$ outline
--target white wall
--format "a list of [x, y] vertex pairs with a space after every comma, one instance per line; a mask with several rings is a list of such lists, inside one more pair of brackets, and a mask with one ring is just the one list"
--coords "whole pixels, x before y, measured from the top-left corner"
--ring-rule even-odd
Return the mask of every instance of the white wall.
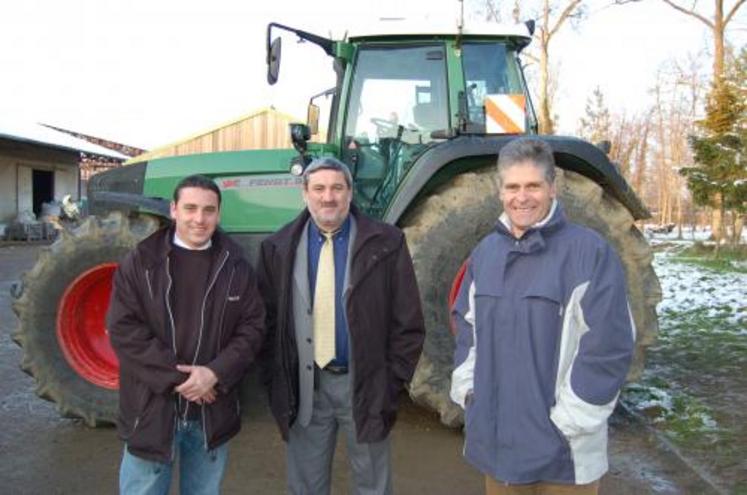
[[33, 175], [31, 166], [17, 165], [17, 186], [16, 190], [17, 196], [17, 213], [27, 211], [31, 211], [33, 208], [33, 191], [32, 187], [33, 183], [32, 178]]
[[61, 200], [66, 194], [70, 194], [73, 200], [78, 200], [78, 166], [50, 161], [22, 159], [6, 156], [0, 156], [0, 223], [8, 223], [14, 220], [20, 211], [32, 209], [33, 194], [32, 185], [32, 169], [52, 171], [54, 175], [54, 200]]
[[57, 165], [54, 169], [54, 199], [60, 201], [65, 195], [70, 194], [73, 200], [78, 200], [78, 166], [73, 167], [61, 165]]
[[6, 223], [15, 218], [17, 212], [16, 191], [17, 180], [16, 175], [16, 162], [6, 157], [0, 156], [0, 223]]

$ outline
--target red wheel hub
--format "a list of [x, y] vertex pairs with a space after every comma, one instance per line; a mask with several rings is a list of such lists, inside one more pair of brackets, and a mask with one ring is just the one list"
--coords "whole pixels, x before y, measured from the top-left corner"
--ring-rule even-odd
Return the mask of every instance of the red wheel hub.
[[454, 308], [459, 291], [462, 285], [467, 266], [468, 260], [465, 260], [460, 267], [455, 276], [450, 289], [448, 297], [449, 319], [451, 333], [455, 336], [457, 332], [456, 322], [451, 314], [451, 312]]
[[113, 277], [117, 263], [105, 263], [93, 267], [76, 278], [67, 288], [62, 297], [58, 308], [56, 333], [58, 341], [68, 363], [81, 377], [94, 384], [109, 389], [116, 390], [119, 385], [119, 364], [111, 346], [105, 325], [105, 317], [109, 304]]

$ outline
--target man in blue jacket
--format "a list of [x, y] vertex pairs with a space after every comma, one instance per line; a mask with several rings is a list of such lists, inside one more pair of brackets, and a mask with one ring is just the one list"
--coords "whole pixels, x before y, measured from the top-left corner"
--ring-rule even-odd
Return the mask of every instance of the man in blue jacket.
[[506, 145], [499, 154], [497, 180], [504, 211], [494, 229], [473, 251], [453, 312], [459, 329], [450, 397], [465, 409], [465, 459], [486, 475], [486, 494], [521, 493], [597, 493], [601, 476], [607, 471], [607, 419], [612, 412], [632, 359], [635, 331], [625, 291], [625, 276], [620, 260], [610, 245], [595, 232], [568, 221], [556, 197], [554, 157], [548, 143], [532, 138], [519, 138]]

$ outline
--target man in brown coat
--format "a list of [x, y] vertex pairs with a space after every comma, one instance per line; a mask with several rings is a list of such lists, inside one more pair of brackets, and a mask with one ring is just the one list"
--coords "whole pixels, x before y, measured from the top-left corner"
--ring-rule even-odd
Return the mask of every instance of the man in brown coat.
[[398, 397], [411, 378], [421, 352], [425, 333], [415, 275], [403, 232], [395, 227], [367, 218], [352, 205], [352, 179], [347, 166], [332, 157], [314, 160], [305, 170], [303, 195], [307, 207], [296, 219], [262, 243], [258, 268], [260, 287], [267, 309], [267, 337], [262, 360], [264, 379], [269, 391], [271, 408], [283, 437], [287, 441], [288, 485], [291, 494], [329, 494], [331, 469], [338, 428], [344, 431], [352, 474], [353, 494], [387, 494], [392, 492], [388, 435], [395, 421]]

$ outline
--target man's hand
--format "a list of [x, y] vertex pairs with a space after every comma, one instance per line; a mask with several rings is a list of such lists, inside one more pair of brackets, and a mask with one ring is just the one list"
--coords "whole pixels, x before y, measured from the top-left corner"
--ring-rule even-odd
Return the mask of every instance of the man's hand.
[[187, 380], [175, 388], [175, 391], [179, 393], [186, 399], [193, 402], [202, 403], [210, 403], [214, 402], [216, 395], [214, 387], [218, 380], [214, 372], [207, 367], [203, 366], [177, 365], [177, 370], [190, 375]]

